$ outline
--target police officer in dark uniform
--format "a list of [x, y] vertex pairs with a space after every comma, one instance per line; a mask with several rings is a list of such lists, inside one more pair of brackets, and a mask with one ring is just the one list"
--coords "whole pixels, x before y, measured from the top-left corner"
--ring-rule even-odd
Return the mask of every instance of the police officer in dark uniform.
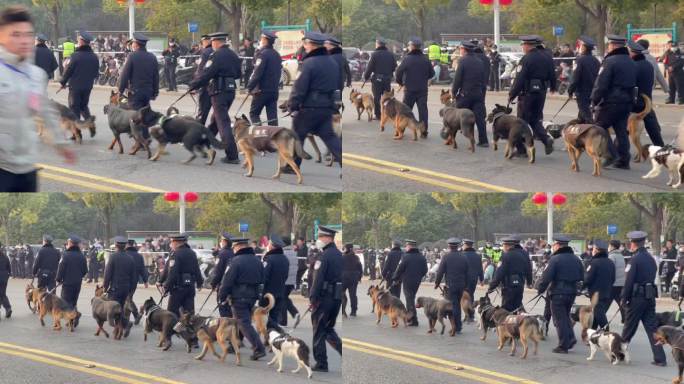
[[551, 302], [551, 311], [553, 319], [559, 338], [559, 345], [551, 351], [555, 353], [566, 353], [577, 343], [572, 326], [570, 312], [578, 290], [578, 283], [582, 282], [584, 273], [582, 263], [569, 245], [570, 238], [559, 235], [554, 237], [553, 253], [545, 270], [538, 288], [538, 294], [542, 294], [549, 288], [549, 298]]
[[419, 122], [424, 124], [425, 130], [421, 137], [426, 138], [429, 126], [428, 121], [428, 109], [427, 105], [428, 93], [428, 81], [433, 78], [435, 74], [434, 69], [426, 56], [422, 53], [422, 41], [418, 38], [412, 38], [408, 44], [408, 53], [404, 58], [395, 73], [396, 80], [399, 85], [405, 88], [403, 101], [411, 110], [416, 103], [417, 105], [419, 118]]
[[313, 353], [316, 363], [312, 370], [323, 372], [328, 372], [327, 350], [325, 345], [326, 341], [342, 356], [342, 341], [334, 329], [335, 323], [340, 310], [343, 292], [342, 287], [343, 259], [342, 253], [337, 248], [334, 242], [335, 230], [319, 225], [318, 230], [318, 241], [322, 249], [321, 257], [313, 264], [314, 274], [309, 300], [312, 311], [311, 316], [313, 328]]
[[182, 307], [184, 312], [194, 313], [195, 284], [198, 290], [202, 290], [203, 278], [199, 269], [199, 265], [196, 254], [187, 243], [187, 235], [183, 233], [170, 235], [172, 251], [166, 264], [164, 274], [166, 278], [163, 283], [165, 292], [169, 292], [168, 310], [180, 317], [180, 310]]
[[377, 271], [376, 268], [377, 258], [377, 254], [376, 250], [371, 248], [369, 251], [369, 276], [371, 280], [375, 280]]
[[666, 359], [662, 345], [656, 345], [653, 335], [657, 329], [656, 312], [656, 299], [658, 295], [658, 290], [654, 283], [657, 271], [656, 262], [646, 249], [644, 245], [648, 234], [641, 231], [628, 232], [627, 236], [630, 240], [630, 251], [634, 253], [626, 269], [625, 283], [621, 297], [622, 307], [626, 309], [625, 321], [622, 336], [626, 342], [630, 342], [636, 333], [639, 322], [643, 323], [652, 351], [654, 359], [652, 364], [658, 366], [666, 366]]
[[604, 162], [604, 167], [613, 164], [614, 168], [629, 169], [630, 153], [630, 144], [627, 129], [627, 121], [636, 97], [636, 66], [629, 56], [629, 50], [625, 47], [627, 40], [624, 36], [609, 35], [608, 53], [603, 61], [602, 66], [592, 92], [592, 100], [595, 110], [595, 118], [596, 124], [606, 129], [613, 126], [616, 136], [615, 143], [609, 139], [609, 150], [613, 158]]
[[145, 262], [143, 256], [138, 251], [136, 243], [134, 239], [128, 239], [127, 247], [125, 249], [125, 253], [129, 255], [133, 259], [136, 269], [135, 283], [130, 294], [130, 308], [135, 320], [136, 326], [140, 321], [142, 316], [139, 312], [137, 307], [134, 302], [133, 298], [134, 294], [137, 289], [137, 284], [142, 281], [146, 289], [148, 286], [149, 272], [145, 266]]
[[[226, 232], [222, 232], [220, 242], [221, 247], [219, 250], [217, 255], [218, 259], [212, 279], [211, 284], [212, 290], [216, 291], [221, 286], [221, 282], [227, 269], [230, 265], [231, 261], [234, 256], [232, 248], [231, 234]], [[217, 296], [219, 313], [221, 317], [232, 317], [232, 312], [230, 306], [220, 300], [218, 294]]]
[[[469, 42], [475, 47], [472, 51], [481, 62], [484, 70], [482, 81], [484, 85], [482, 91], [484, 101], [486, 98], [487, 86], [489, 80], [492, 64], [490, 58], [485, 53], [483, 49], [483, 43], [477, 39], [473, 39]], [[478, 146], [483, 147], [489, 147], [486, 132], [486, 117], [487, 113], [485, 104], [484, 102], [481, 105], [477, 105], [476, 109], [472, 111], [476, 114], [476, 124], [479, 120], [478, 129], [479, 137]]]
[[325, 46], [330, 56], [334, 59], [338, 66], [339, 70], [338, 84], [337, 87], [341, 95], [345, 86], [351, 87], [351, 74], [348, 60], [346, 58], [342, 50], [342, 42], [335, 37], [331, 36], [327, 36], [325, 42]]
[[[521, 40], [525, 55], [520, 61], [520, 70], [509, 92], [509, 101], [513, 101], [517, 96], [518, 100], [518, 117], [526, 121], [534, 131], [535, 137], [545, 145], [546, 155], [553, 153], [553, 141], [546, 132], [542, 124], [543, 112], [548, 88], [552, 93], [556, 92], [557, 84], [553, 60], [542, 45], [542, 39], [538, 36], [521, 36]], [[525, 153], [523, 149], [518, 146], [519, 155]]]
[[[206, 86], [199, 88], [198, 103], [198, 113], [196, 118], [204, 125], [209, 115], [209, 112], [211, 108], [211, 96], [210, 96]], [[196, 79], [201, 76], [210, 57], [213, 52], [211, 41], [208, 35], [202, 35], [201, 42], [203, 48], [200, 55], [200, 61], [194, 77]]]
[[34, 261], [35, 257], [34, 256], [33, 250], [29, 244], [25, 245], [26, 262], [25, 273], [25, 277], [29, 277], [31, 274], [30, 270], [31, 271]]
[[391, 84], [394, 73], [397, 66], [396, 60], [393, 54], [387, 49], [385, 39], [379, 37], [376, 41], [376, 47], [370, 58], [363, 76], [364, 82], [371, 81], [374, 104], [374, 111], [376, 119], [380, 121], [381, 115], [381, 108], [380, 101], [382, 93], [391, 89]]
[[92, 244], [88, 252], [89, 269], [88, 278], [87, 282], [90, 283], [94, 280], [97, 285], [98, 282], [100, 265], [98, 259], [98, 255], [99, 249]]
[[265, 261], [264, 266], [264, 293], [269, 293], [273, 295], [275, 299], [275, 304], [269, 313], [268, 328], [272, 328], [282, 332], [282, 329], [279, 324], [279, 318], [285, 309], [287, 303], [286, 298], [285, 284], [289, 273], [289, 262], [283, 251], [285, 243], [279, 235], [271, 234], [269, 241], [268, 250], [264, 256]]
[[363, 272], [363, 267], [359, 258], [353, 251], [353, 244], [346, 244], [343, 256], [343, 270], [342, 277], [344, 297], [342, 306], [344, 314], [346, 307], [346, 296], [348, 291], [351, 308], [350, 316], [355, 317], [358, 307], [357, 287], [362, 278]]
[[482, 257], [473, 247], [474, 241], [469, 239], [462, 239], [463, 245], [461, 252], [468, 262], [468, 278], [466, 287], [466, 291], [470, 294], [471, 302], [474, 302], [474, 294], [478, 282], [482, 283], [484, 279], [484, 274], [482, 264]]
[[489, 77], [489, 72], [483, 65], [483, 61], [474, 50], [478, 47], [465, 40], [461, 45], [460, 50], [461, 55], [451, 88], [452, 97], [456, 100], [456, 106], [459, 108], [467, 108], [474, 112], [479, 136], [479, 146], [488, 146], [488, 141], [486, 131], [486, 111], [484, 106], [485, 100], [484, 88], [486, 90], [487, 83], [485, 77]]
[[[127, 298], [137, 283], [137, 276], [135, 264], [131, 256], [125, 253], [125, 248], [128, 240], [122, 236], [115, 236], [114, 241], [116, 251], [110, 254], [105, 269], [105, 273], [103, 287], [109, 298], [118, 302], [122, 308], [125, 308]], [[122, 322], [127, 334], [130, 330], [128, 318], [124, 316]]]
[[219, 301], [230, 303], [234, 317], [238, 320], [239, 330], [249, 341], [253, 349], [251, 360], [257, 360], [266, 355], [264, 346], [251, 322], [251, 314], [255, 303], [260, 297], [263, 286], [263, 266], [251, 247], [247, 238], [232, 238], [234, 256], [224, 277], [219, 292]]
[[190, 89], [194, 90], [208, 85], [208, 89], [211, 99], [213, 114], [211, 128], [214, 133], [218, 131], [222, 140], [228, 146], [225, 150], [226, 157], [220, 160], [225, 164], [239, 164], [240, 162], [228, 111], [234, 100], [237, 84], [241, 75], [241, 67], [240, 60], [236, 53], [227, 46], [226, 41], [227, 34], [218, 32], [209, 35], [211, 39], [214, 51], [209, 58], [201, 75], [190, 83]]
[[[644, 53], [647, 49], [637, 42], [629, 41], [628, 46], [632, 60], [635, 62], [636, 70], [636, 84], [639, 94], [634, 105], [632, 112], [638, 113], [643, 111], [645, 107], [645, 102], [642, 96], [643, 94], [652, 100], [652, 96], [655, 80], [653, 75], [654, 69], [652, 65], [646, 58]], [[661, 133], [661, 129], [656, 116], [654, 107], [644, 119], [644, 126], [653, 144], [659, 146], [664, 146], [664, 142]]]
[[247, 89], [253, 97], [250, 109], [250, 116], [251, 122], [255, 125], [261, 125], [260, 114], [265, 107], [268, 121], [268, 125], [278, 126], [277, 113], [277, 104], [279, 92], [279, 85], [282, 72], [282, 59], [280, 54], [272, 47], [277, 37], [275, 32], [265, 31], [262, 32], [260, 44], [261, 47], [256, 56], [255, 69], [248, 81], [247, 85]]
[[48, 79], [54, 79], [54, 72], [59, 66], [55, 57], [52, 51], [48, 48], [46, 44], [47, 38], [44, 34], [40, 33], [36, 35], [35, 56], [35, 64], [46, 72]]
[[[293, 86], [288, 103], [289, 110], [293, 118], [292, 124], [301, 142], [304, 142], [308, 134], [317, 135], [322, 139], [336, 161], [342, 164], [342, 143], [340, 138], [333, 132], [332, 117], [336, 110], [336, 102], [341, 102], [341, 94], [337, 94], [339, 78], [338, 66], [334, 59], [330, 56], [323, 45], [326, 39], [324, 35], [314, 32], [307, 32], [303, 40], [305, 49], [307, 53], [303, 61], [300, 73]], [[297, 157], [296, 162], [301, 169], [301, 158]], [[294, 172], [286, 167], [288, 173]]]
[[615, 281], [615, 265], [608, 257], [608, 242], [601, 240], [594, 240], [593, 254], [589, 265], [586, 270], [584, 281], [584, 286], [588, 291], [589, 296], [593, 301], [594, 294], [598, 294], [597, 302], [594, 308], [594, 322], [591, 328], [596, 329], [606, 327], [608, 324], [606, 313], [609, 308], [612, 301], [612, 288]]
[[60, 252], [52, 245], [53, 239], [51, 235], [43, 235], [43, 245], [39, 251], [33, 266], [33, 276], [38, 279], [38, 288], [45, 288], [52, 291], [55, 287], [55, 279], [58, 266], [60, 259]]
[[453, 305], [453, 319], [455, 322], [455, 330], [456, 334], [460, 334], [462, 329], [462, 321], [460, 301], [467, 284], [469, 272], [469, 263], [462, 253], [458, 250], [462, 240], [455, 238], [451, 238], [447, 240], [449, 252], [442, 257], [436, 274], [435, 283], [436, 290], [439, 286], [445, 274], [448, 288], [449, 299]]
[[427, 262], [424, 255], [422, 255], [417, 247], [417, 242], [414, 240], [405, 240], [406, 246], [406, 251], [403, 255], [401, 260], [396, 270], [393, 275], [392, 280], [395, 284], [400, 281], [403, 285], [403, 290], [407, 309], [411, 317], [411, 321], [409, 322], [409, 326], [418, 326], [418, 321], [415, 306], [415, 298], [421, 282], [423, 278], [427, 273]]
[[496, 270], [493, 278], [489, 286], [489, 293], [502, 284], [502, 307], [510, 312], [520, 309], [523, 305], [522, 300], [526, 281], [529, 287], [533, 281], [531, 263], [529, 257], [520, 249], [514, 246], [520, 243], [519, 239], [515, 236], [510, 236], [502, 239], [503, 247], [503, 253], [500, 260], [500, 265]]
[[[78, 46], [70, 58], [70, 62], [60, 82], [63, 88], [69, 85], [69, 106], [78, 119], [87, 119], [91, 117], [90, 111], [88, 106], [91, 92], [95, 81], [99, 75], [99, 60], [97, 56], [93, 51], [90, 45], [92, 37], [89, 33], [84, 31], [79, 34], [78, 41]], [[96, 133], [91, 130], [91, 138]]]
[[682, 53], [676, 41], [670, 40], [667, 44], [667, 49], [660, 59], [664, 64], [667, 74], [669, 89], [669, 96], [665, 104], [674, 104], [677, 97], [679, 105], [684, 104], [684, 57], [682, 57]]
[[1, 244], [0, 245], [0, 304], [5, 310], [5, 317], [10, 319], [12, 312], [11, 305], [7, 296], [6, 291], [9, 278], [11, 275], [11, 268], [10, 261]]
[[164, 71], [166, 83], [168, 91], [177, 91], [176, 78], [176, 71], [178, 63], [178, 59], [180, 56], [180, 50], [176, 43], [175, 39], [171, 38], [168, 43], [168, 47], [161, 53], [164, 59]]
[[16, 276], [16, 277], [21, 278], [25, 278], [26, 276], [25, 272], [26, 270], [26, 252], [23, 246], [21, 244], [17, 246], [17, 259], [18, 257], [17, 266], [18, 272]]
[[56, 280], [62, 286], [61, 291], [61, 298], [71, 305], [76, 308], [78, 299], [81, 289], [81, 284], [83, 279], [87, 273], [87, 262], [85, 257], [79, 247], [81, 240], [77, 235], [70, 235], [67, 240], [67, 246], [64, 252], [57, 271]]
[[[158, 61], [154, 54], [147, 52], [146, 47], [148, 39], [145, 35], [137, 32], [133, 34], [133, 39], [131, 45], [133, 51], [128, 57], [121, 72], [119, 83], [119, 94], [123, 95], [125, 90], [129, 89], [129, 97], [128, 102], [131, 109], [140, 109], [150, 104], [150, 100], [156, 99], [159, 93], [159, 76]], [[147, 131], [145, 128], [145, 136], [147, 137]]]
[[393, 240], [391, 244], [391, 248], [385, 260], [382, 270], [382, 276], [389, 288], [390, 293], [395, 297], [400, 298], [401, 290], [401, 282], [393, 283], [393, 276], [401, 260], [402, 256], [401, 246], [399, 240]]
[[572, 81], [568, 89], [569, 98], [576, 94], [577, 103], [579, 111], [578, 118], [582, 123], [593, 123], [593, 117], [591, 111], [591, 93], [601, 65], [598, 59], [592, 54], [595, 47], [595, 42], [592, 38], [582, 35], [579, 39], [581, 43], [581, 54], [577, 59], [576, 68], [573, 73], [572, 77]]

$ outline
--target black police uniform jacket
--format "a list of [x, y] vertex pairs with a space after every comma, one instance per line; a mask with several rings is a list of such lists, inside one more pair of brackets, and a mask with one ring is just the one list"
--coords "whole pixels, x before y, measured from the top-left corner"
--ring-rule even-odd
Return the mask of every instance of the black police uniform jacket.
[[131, 53], [130, 54], [121, 72], [119, 83], [119, 92], [122, 94], [127, 88], [134, 92], [139, 91], [143, 91], [150, 92], [155, 99], [158, 95], [159, 91], [159, 67], [157, 59], [153, 54], [149, 52], [142, 46], [140, 49]]
[[418, 286], [427, 272], [427, 262], [425, 258], [418, 249], [413, 248], [405, 252], [392, 278], [393, 281], [401, 281], [406, 286], [412, 287], [413, 286]]
[[65, 251], [59, 264], [56, 279], [56, 281], [66, 286], [73, 285], [79, 285], [80, 287], [83, 278], [87, 273], [87, 261], [84, 255], [78, 246], [72, 246]]
[[[635, 285], [653, 284], [657, 273], [657, 266], [654, 259], [644, 247], [640, 247], [634, 254], [626, 268], [625, 284], [622, 291], [621, 297], [623, 300], [630, 301], [633, 295]], [[657, 289], [655, 292], [657, 298]]]
[[[237, 54], [226, 45], [223, 45], [212, 53], [206, 63], [203, 71], [196, 79], [191, 82], [190, 89], [197, 89], [208, 85], [211, 79], [228, 78], [235, 80], [239, 80], [242, 74], [241, 63]], [[225, 89], [221, 90], [215, 89], [209, 89], [211, 93], [216, 93], [229, 90], [231, 89]], [[233, 81], [232, 87], [232, 92], [236, 89]]]
[[[650, 62], [645, 57], [642, 53], [634, 56], [633, 60], [636, 67], [636, 84], [639, 94], [643, 94], [652, 99], [652, 96], [655, 80], [653, 75], [654, 69]], [[637, 108], [640, 113], [644, 109], [644, 103], [642, 98], [640, 95], [637, 99]]]
[[308, 108], [334, 108], [335, 103], [334, 98], [334, 92], [338, 89], [338, 85], [340, 73], [338, 64], [327, 52], [325, 48], [318, 48], [308, 53], [303, 60], [299, 75], [293, 86], [288, 104], [290, 112]]
[[207, 62], [214, 51], [212, 47], [208, 46], [209, 47], [205, 48], [201, 51], [200, 58], [200, 62], [196, 71], [194, 78], [198, 78], [203, 72], [205, 68]]
[[399, 85], [405, 87], [406, 91], [411, 92], [427, 92], [428, 86], [428, 80], [434, 77], [435, 73], [431, 64], [427, 57], [419, 50], [413, 50], [407, 54], [395, 72], [396, 80]]
[[91, 247], [88, 252], [88, 258], [91, 264], [94, 264], [98, 262], [97, 256], [98, 254], [98, 249], [94, 247]]
[[345, 252], [343, 255], [343, 279], [346, 284], [352, 284], [357, 282], [361, 280], [363, 273], [363, 267], [359, 258], [355, 253], [351, 252]]
[[337, 64], [339, 69], [339, 73], [337, 89], [342, 90], [346, 82], [347, 87], [351, 87], [351, 74], [349, 65], [348, 61], [343, 53], [342, 48], [336, 47], [329, 51], [330, 56], [334, 59]]
[[314, 272], [312, 288], [310, 292], [310, 302], [316, 302], [326, 296], [332, 295], [335, 292], [333, 290], [336, 284], [342, 281], [343, 262], [343, 258], [342, 254], [333, 242], [325, 246], [319, 258], [314, 264]]
[[489, 76], [489, 72], [484, 67], [481, 59], [474, 53], [468, 53], [460, 59], [451, 88], [452, 94], [456, 96], [460, 95], [469, 97], [480, 98], [484, 97], [483, 87], [487, 87], [487, 82], [485, 78]]
[[555, 73], [555, 68], [552, 57], [543, 49], [538, 47], [532, 49], [521, 59], [519, 64], [521, 68], [520, 72], [516, 76], [514, 83], [509, 93], [510, 99], [529, 93], [531, 82], [536, 79], [542, 83], [542, 90], [544, 93], [549, 86], [551, 91], [555, 92], [557, 87], [557, 81]]
[[483, 77], [482, 82], [483, 80], [483, 93], [486, 93], [487, 88], [489, 81], [490, 73], [492, 64], [490, 58], [486, 55], [482, 49], [478, 47], [474, 51], [476, 56], [482, 63], [484, 70]]
[[126, 247], [125, 251], [133, 260], [135, 264], [136, 268], [136, 280], [135, 278], [136, 285], [141, 279], [143, 283], [147, 282], [149, 277], [149, 273], [145, 265], [143, 256], [138, 252], [137, 248], [133, 247]]
[[392, 283], [392, 278], [401, 260], [402, 256], [402, 250], [398, 247], [393, 247], [387, 255], [382, 271], [382, 276], [388, 283]]
[[581, 261], [574, 253], [571, 247], [566, 246], [558, 249], [552, 256], [543, 274], [538, 287], [538, 293], [543, 293], [549, 288], [549, 295], [575, 295], [577, 292], [577, 283], [583, 281], [584, 277], [584, 269]]
[[469, 269], [468, 261], [466, 259], [460, 252], [453, 250], [442, 257], [437, 271], [435, 281], [435, 286], [438, 286], [441, 282], [445, 274], [446, 276], [446, 283], [450, 289], [462, 289], [466, 287], [468, 279]]
[[599, 74], [593, 89], [591, 98], [594, 105], [605, 104], [632, 104], [632, 91], [636, 84], [636, 65], [630, 57], [628, 49], [623, 47], [611, 51], [603, 61]]
[[[179, 288], [192, 288], [194, 283], [200, 289], [203, 283], [203, 278], [200, 271], [197, 257], [195, 253], [188, 244], [182, 244], [176, 248], [172, 255], [173, 259], [169, 258], [169, 262], [165, 266], [168, 270], [167, 278], [164, 282], [164, 286], [167, 291], [172, 291]], [[188, 285], [184, 284], [187, 276], [192, 283]]]
[[[501, 264], [496, 270], [494, 277], [490, 283], [489, 289], [494, 289], [501, 284], [505, 287], [508, 288], [524, 289], [524, 282], [526, 281], [528, 285], [532, 284], [532, 269], [530, 259], [522, 249], [514, 248], [507, 252], [503, 252], [500, 259]], [[511, 278], [517, 275], [519, 282], [519, 286], [515, 287]]]
[[475, 282], [484, 280], [484, 274], [482, 264], [482, 259], [481, 255], [477, 253], [474, 249], [470, 248], [465, 249], [460, 252], [466, 259], [468, 263], [468, 282]]
[[219, 293], [219, 298], [221, 302], [225, 301], [229, 296], [234, 300], [243, 299], [256, 301], [259, 295], [258, 286], [264, 282], [263, 277], [263, 266], [261, 262], [254, 252], [254, 248], [246, 247], [236, 252], [234, 257], [231, 261], [227, 271], [222, 282]]
[[255, 68], [248, 83], [247, 88], [250, 92], [255, 90], [259, 90], [262, 92], [278, 92], [282, 69], [282, 59], [279, 53], [270, 46], [263, 47], [257, 55]]
[[59, 251], [51, 244], [47, 244], [43, 245], [39, 251], [33, 266], [33, 275], [38, 277], [40, 273], [41, 275], [44, 271], [50, 273], [53, 278], [57, 270], [60, 258], [61, 257]]
[[36, 65], [44, 70], [47, 74], [49, 79], [53, 79], [54, 75], [54, 72], [59, 66], [51, 50], [45, 45], [45, 44], [41, 43], [36, 45], [34, 54], [35, 56], [34, 60]]
[[164, 57], [164, 61], [166, 65], [170, 65], [175, 66], [177, 63], [178, 57], [180, 57], [181, 56], [180, 49], [176, 44], [172, 47], [170, 46], [162, 52], [162, 56]]
[[572, 94], [578, 93], [589, 94], [592, 92], [594, 85], [600, 69], [601, 64], [597, 58], [590, 53], [580, 55], [577, 59], [577, 66], [572, 76], [572, 81], [569, 87], [569, 93]]
[[229, 266], [234, 255], [231, 247], [222, 247], [218, 252], [218, 263], [214, 269], [211, 283], [211, 287], [215, 289], [219, 287], [226, 271]]
[[615, 278], [615, 265], [608, 257], [607, 253], [602, 251], [592, 257], [590, 264], [587, 268], [584, 280], [584, 287], [587, 289], [591, 298], [595, 292], [598, 292], [599, 299], [612, 299], [612, 289]]
[[398, 67], [394, 56], [386, 47], [382, 46], [377, 48], [372, 54], [364, 73], [364, 80], [367, 81], [372, 77], [374, 81], [378, 80], [383, 81], [391, 81], [395, 70]]
[[105, 274], [103, 286], [105, 292], [111, 291], [118, 292], [131, 292], [137, 283], [136, 276], [136, 270], [135, 263], [130, 255], [127, 254], [123, 251], [118, 251], [109, 255], [109, 258], [105, 268]]
[[289, 262], [285, 256], [282, 248], [275, 248], [265, 254], [264, 258], [267, 258], [264, 268], [264, 293], [271, 293], [276, 299], [285, 297], [285, 285], [289, 271]]
[[10, 261], [8, 257], [4, 252], [0, 250], [0, 284], [6, 284], [11, 274], [11, 265]]
[[70, 61], [60, 82], [64, 87], [67, 83], [70, 89], [79, 90], [83, 90], [92, 89], [94, 85], [94, 81], [99, 77], [99, 59], [88, 44], [76, 48], [70, 59]]

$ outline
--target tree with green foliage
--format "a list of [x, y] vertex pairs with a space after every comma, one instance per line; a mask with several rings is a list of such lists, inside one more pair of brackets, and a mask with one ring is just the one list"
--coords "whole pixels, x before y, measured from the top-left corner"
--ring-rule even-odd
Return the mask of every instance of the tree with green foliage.
[[87, 207], [94, 209], [97, 217], [105, 229], [105, 243], [108, 243], [112, 237], [112, 224], [115, 212], [118, 207], [124, 209], [128, 206], [131, 205], [136, 201], [138, 196], [136, 194], [120, 193], [66, 193], [67, 197], [74, 201], [81, 201]]
[[83, 0], [32, 0], [33, 5], [46, 11], [49, 22], [52, 26], [51, 38], [55, 41], [61, 36], [60, 29], [61, 16], [65, 9], [71, 6], [80, 4]]
[[4, 241], [6, 245], [11, 244], [10, 240], [16, 240], [23, 241], [24, 239], [21, 228], [33, 225], [38, 221], [40, 211], [44, 208], [47, 201], [48, 196], [44, 194], [12, 193], [0, 193], [0, 227], [4, 232]]
[[389, 244], [390, 240], [408, 223], [407, 215], [414, 210], [417, 202], [417, 194], [370, 192], [372, 193], [344, 193], [342, 197], [342, 219], [344, 226], [344, 234], [346, 243], [350, 241], [363, 244], [370, 244], [376, 247]]
[[453, 193], [449, 194], [445, 193], [432, 193], [432, 196], [435, 200], [444, 205], [450, 205], [454, 210], [463, 214], [469, 226], [472, 230], [472, 238], [476, 241], [482, 238], [480, 224], [483, 216], [491, 212], [493, 208], [500, 206], [504, 203], [505, 198], [503, 194], [497, 193]]
[[395, 2], [403, 10], [409, 11], [412, 18], [418, 29], [420, 38], [425, 40], [426, 36], [426, 20], [428, 19], [430, 12], [436, 9], [436, 8], [445, 6], [449, 4], [450, 0], [385, 0], [389, 2]]

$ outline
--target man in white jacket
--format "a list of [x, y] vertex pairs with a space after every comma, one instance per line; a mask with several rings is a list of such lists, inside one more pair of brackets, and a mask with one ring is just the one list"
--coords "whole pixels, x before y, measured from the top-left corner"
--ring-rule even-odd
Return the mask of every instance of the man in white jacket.
[[35, 164], [39, 150], [37, 124], [43, 124], [45, 128], [42, 138], [44, 142], [53, 146], [69, 163], [75, 159], [73, 153], [64, 147], [64, 142], [59, 130], [58, 115], [47, 96], [46, 84], [47, 77], [44, 71], [33, 63], [34, 35], [33, 23], [28, 9], [22, 6], [10, 6], [0, 12], [0, 192], [37, 192], [37, 169]]
[[[620, 306], [621, 292], [625, 283], [626, 267], [625, 259], [620, 249], [621, 244], [619, 240], [612, 240], [609, 242], [608, 257], [615, 264], [615, 280], [613, 284], [612, 293], [613, 300]], [[620, 307], [621, 318], [621, 322], [624, 323], [624, 309]]]

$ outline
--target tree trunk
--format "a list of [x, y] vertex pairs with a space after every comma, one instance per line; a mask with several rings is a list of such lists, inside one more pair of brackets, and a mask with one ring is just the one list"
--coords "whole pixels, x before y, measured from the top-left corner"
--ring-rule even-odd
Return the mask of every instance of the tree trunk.
[[59, 8], [57, 4], [54, 4], [51, 10], [53, 22], [53, 27], [54, 41], [56, 44], [60, 36], [60, 30], [59, 26], [60, 14]]
[[232, 45], [233, 49], [237, 49], [240, 44], [241, 21], [242, 11], [241, 6], [234, 4], [231, 6], [232, 10], [231, 16], [232, 24], [232, 28], [231, 35]]
[[652, 247], [654, 251], [654, 255], [659, 255], [661, 247], [661, 237], [663, 221], [663, 207], [657, 203], [653, 201], [652, 206], [653, 216], [652, 225], [654, 237]]

